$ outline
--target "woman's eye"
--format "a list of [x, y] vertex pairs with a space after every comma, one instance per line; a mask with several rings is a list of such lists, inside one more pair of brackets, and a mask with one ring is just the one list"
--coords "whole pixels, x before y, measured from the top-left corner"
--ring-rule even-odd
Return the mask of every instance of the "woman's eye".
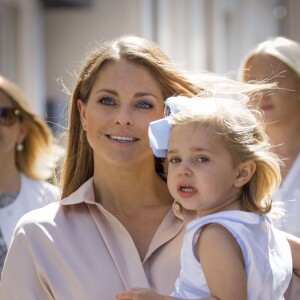
[[109, 97], [102, 97], [99, 101], [101, 104], [106, 105], [114, 105], [115, 103], [113, 99]]
[[153, 105], [147, 102], [141, 102], [136, 105], [136, 106], [143, 109], [149, 109], [153, 108]]

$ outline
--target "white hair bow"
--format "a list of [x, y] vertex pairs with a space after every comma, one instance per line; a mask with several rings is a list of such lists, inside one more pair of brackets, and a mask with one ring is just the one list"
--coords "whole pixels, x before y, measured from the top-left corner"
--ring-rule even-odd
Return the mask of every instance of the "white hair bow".
[[165, 103], [166, 109], [171, 113], [164, 118], [150, 123], [148, 131], [150, 145], [156, 157], [166, 157], [167, 153], [169, 138], [172, 125], [172, 120], [177, 113], [184, 111], [186, 111], [192, 115], [203, 116], [212, 114], [213, 113], [223, 113], [227, 110], [244, 112], [247, 108], [247, 104], [249, 100], [248, 96], [238, 93], [232, 94], [221, 94], [211, 95], [209, 94], [191, 98], [182, 96], [172, 97], [168, 98]]
[[190, 98], [180, 96], [175, 97], [171, 97], [166, 100], [165, 105], [170, 114], [164, 118], [156, 121], [150, 122], [148, 132], [149, 138], [149, 142], [155, 156], [158, 157], [166, 157], [167, 153], [169, 139], [171, 128], [172, 127], [170, 122], [177, 113], [186, 105], [185, 101]]

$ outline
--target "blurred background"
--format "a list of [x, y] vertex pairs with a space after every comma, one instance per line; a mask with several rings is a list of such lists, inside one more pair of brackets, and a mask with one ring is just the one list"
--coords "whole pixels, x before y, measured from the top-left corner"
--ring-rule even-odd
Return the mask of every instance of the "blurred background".
[[10, 79], [19, 85], [34, 108], [48, 123], [56, 134], [62, 133], [65, 122], [65, 115], [68, 98], [64, 88], [71, 90], [81, 63], [86, 54], [98, 43], [126, 34], [132, 34], [152, 39], [180, 66], [192, 71], [211, 71], [237, 78], [239, 66], [246, 53], [258, 43], [268, 38], [281, 35], [300, 42], [300, 0], [131, 0], [0, 0], [0, 74]]

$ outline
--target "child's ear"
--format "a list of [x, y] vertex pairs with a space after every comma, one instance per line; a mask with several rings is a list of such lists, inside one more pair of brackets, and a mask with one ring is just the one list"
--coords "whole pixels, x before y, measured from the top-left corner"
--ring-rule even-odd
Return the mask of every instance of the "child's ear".
[[243, 186], [250, 180], [254, 173], [256, 169], [256, 165], [254, 161], [245, 161], [247, 162], [240, 163], [237, 167], [237, 175], [234, 184], [234, 186], [239, 188]]

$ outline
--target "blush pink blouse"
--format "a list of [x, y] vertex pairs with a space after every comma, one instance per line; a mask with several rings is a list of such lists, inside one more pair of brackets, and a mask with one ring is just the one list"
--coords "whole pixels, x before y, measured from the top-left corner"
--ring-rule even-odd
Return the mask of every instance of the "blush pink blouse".
[[174, 289], [174, 284], [179, 272], [180, 253], [184, 231], [182, 220], [174, 215], [173, 210], [169, 211], [155, 234], [143, 262], [141, 259], [130, 235], [117, 219], [95, 201], [92, 177], [75, 192], [64, 200], [50, 204], [42, 208], [30, 212], [23, 216], [17, 224], [12, 242], [5, 262], [0, 285], [0, 299], [7, 300], [28, 299], [83, 300], [113, 300], [118, 292], [134, 287], [144, 287], [151, 288], [163, 294], [170, 294]]

